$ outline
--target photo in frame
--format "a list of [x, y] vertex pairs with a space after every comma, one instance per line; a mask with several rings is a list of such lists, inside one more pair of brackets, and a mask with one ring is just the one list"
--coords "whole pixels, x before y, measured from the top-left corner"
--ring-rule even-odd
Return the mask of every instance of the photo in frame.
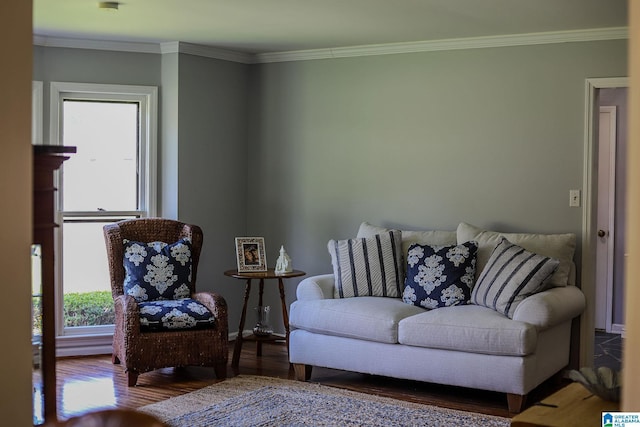
[[266, 257], [264, 239], [263, 237], [235, 237], [238, 272], [260, 272], [267, 271]]

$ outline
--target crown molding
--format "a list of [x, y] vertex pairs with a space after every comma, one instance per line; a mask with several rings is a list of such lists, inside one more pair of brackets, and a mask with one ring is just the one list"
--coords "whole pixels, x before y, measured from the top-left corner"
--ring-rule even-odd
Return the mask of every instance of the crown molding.
[[160, 43], [160, 53], [182, 53], [205, 57], [247, 64], [253, 63], [255, 62], [253, 58], [255, 55], [208, 46], [176, 41], [174, 42]]
[[125, 42], [63, 38], [34, 35], [33, 44], [41, 46], [90, 49], [159, 54], [174, 53], [182, 53], [240, 63], [247, 64], [285, 62], [381, 55], [453, 50], [562, 43], [628, 39], [628, 27], [614, 27], [611, 28], [494, 36], [397, 43], [365, 45], [359, 46], [251, 54], [202, 45], [176, 41], [160, 43]]
[[84, 49], [105, 50], [116, 51], [157, 54], [161, 53], [160, 47], [158, 43], [130, 42], [125, 42], [97, 40], [78, 39], [33, 35], [33, 44], [36, 45], [48, 47], [75, 48]]
[[601, 29], [579, 30], [495, 36], [451, 39], [427, 41], [368, 45], [339, 48], [305, 50], [256, 54], [255, 63], [264, 63], [324, 59], [379, 55], [409, 53], [452, 50], [516, 46], [576, 42], [628, 39], [628, 27], [614, 27]]

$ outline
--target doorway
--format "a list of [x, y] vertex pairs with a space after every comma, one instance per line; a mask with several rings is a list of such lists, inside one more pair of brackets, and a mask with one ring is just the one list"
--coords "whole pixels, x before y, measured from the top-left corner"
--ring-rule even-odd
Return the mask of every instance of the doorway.
[[[623, 329], [624, 283], [624, 219], [626, 148], [626, 93], [628, 85], [628, 78], [602, 78], [586, 80], [584, 174], [584, 205], [583, 214], [581, 279], [582, 289], [587, 300], [587, 308], [581, 319], [580, 330], [580, 366], [592, 366], [596, 329], [620, 333]], [[616, 107], [602, 109], [602, 126], [600, 107]], [[601, 132], [603, 140], [602, 147], [600, 143]], [[601, 151], [605, 152], [604, 157], [600, 158]]]
[[608, 333], [622, 333], [624, 326], [624, 273], [626, 208], [625, 204], [626, 184], [627, 120], [627, 88], [603, 88], [598, 90], [599, 121], [598, 119], [598, 175], [596, 258], [596, 281], [595, 328]]

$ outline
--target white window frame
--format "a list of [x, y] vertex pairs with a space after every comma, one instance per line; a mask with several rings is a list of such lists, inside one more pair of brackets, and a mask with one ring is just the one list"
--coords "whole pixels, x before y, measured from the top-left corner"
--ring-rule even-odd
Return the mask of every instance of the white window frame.
[[32, 81], [32, 145], [43, 145], [43, 81]]
[[[109, 218], [152, 217], [157, 216], [157, 87], [150, 86], [57, 82], [50, 82], [50, 145], [61, 145], [62, 115], [63, 102], [68, 99], [89, 101], [96, 100], [104, 100], [140, 103], [140, 149], [138, 166], [140, 179], [138, 210], [132, 211], [80, 212], [82, 211], [64, 212], [61, 181], [64, 167], [57, 175], [58, 196], [56, 210], [58, 223], [62, 224], [64, 217], [102, 217]], [[111, 352], [111, 340], [113, 333], [113, 326], [101, 326], [68, 328], [64, 328], [63, 309], [62, 263], [62, 234], [59, 230], [56, 234], [56, 250], [58, 255], [56, 259], [56, 298], [58, 302], [56, 310], [57, 355], [62, 356]]]

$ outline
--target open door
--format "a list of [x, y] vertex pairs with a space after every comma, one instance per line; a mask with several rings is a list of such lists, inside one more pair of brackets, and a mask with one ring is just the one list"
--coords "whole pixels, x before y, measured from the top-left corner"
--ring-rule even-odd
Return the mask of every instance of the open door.
[[609, 333], [612, 332], [613, 298], [615, 235], [615, 217], [616, 155], [616, 106], [600, 106], [599, 118], [598, 157], [598, 190], [597, 205], [596, 282], [595, 317], [595, 328]]
[[622, 87], [600, 88], [598, 96], [598, 114], [594, 118], [597, 122], [597, 157], [597, 201], [595, 229], [595, 279], [594, 322], [595, 329], [620, 334], [624, 331], [624, 273], [625, 255], [626, 197], [627, 113], [627, 87]]

